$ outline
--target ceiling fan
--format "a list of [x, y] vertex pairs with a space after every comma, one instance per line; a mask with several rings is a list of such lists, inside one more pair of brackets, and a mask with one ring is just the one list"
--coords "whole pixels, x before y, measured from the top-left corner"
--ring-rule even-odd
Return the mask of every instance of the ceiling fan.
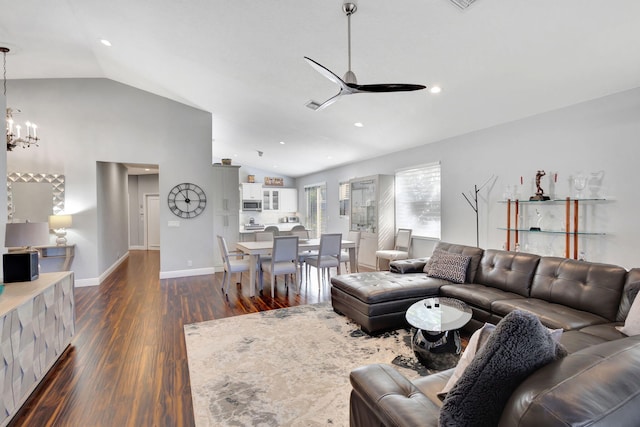
[[364, 85], [358, 84], [355, 74], [351, 69], [351, 16], [357, 11], [357, 6], [353, 3], [344, 3], [342, 7], [343, 12], [347, 15], [348, 21], [348, 70], [342, 79], [337, 75], [316, 61], [306, 56], [304, 58], [313, 68], [328, 79], [337, 84], [340, 88], [338, 93], [332, 97], [321, 103], [313, 101], [309, 101], [306, 106], [316, 111], [324, 109], [338, 100], [340, 96], [361, 93], [377, 93], [421, 90], [427, 88], [424, 85], [392, 83], [388, 84], [368, 84]]

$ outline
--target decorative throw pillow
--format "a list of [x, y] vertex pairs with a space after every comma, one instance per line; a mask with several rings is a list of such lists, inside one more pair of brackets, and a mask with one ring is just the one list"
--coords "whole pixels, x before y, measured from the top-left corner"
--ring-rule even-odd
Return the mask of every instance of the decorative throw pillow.
[[[474, 332], [470, 338], [466, 347], [458, 362], [454, 371], [443, 389], [437, 396], [443, 401], [447, 394], [459, 379], [480, 349], [482, 349], [487, 341], [491, 333], [495, 330], [496, 326], [490, 323], [485, 323], [482, 327]], [[559, 343], [564, 329], [555, 329], [553, 330], [546, 328], [551, 338], [557, 343]]]
[[436, 263], [441, 254], [447, 253], [446, 251], [439, 249], [435, 249], [437, 250], [434, 250], [431, 256], [427, 261], [424, 267], [423, 272], [428, 274], [432, 264]]
[[628, 314], [626, 318], [624, 326], [618, 326], [616, 327], [619, 331], [628, 336], [636, 335], [640, 334], [640, 299], [636, 296], [633, 301]]
[[494, 426], [498, 424], [505, 405], [512, 393], [521, 382], [532, 373], [543, 366], [566, 355], [566, 349], [560, 344], [554, 341], [548, 331], [534, 314], [518, 310], [515, 310], [502, 319], [491, 334], [484, 347], [480, 349], [460, 378], [449, 392], [443, 403], [440, 414], [440, 425], [462, 427]]
[[436, 260], [430, 263], [429, 271], [427, 273], [428, 276], [447, 280], [456, 283], [465, 283], [467, 268], [472, 257], [458, 254], [443, 252], [437, 256]]
[[477, 353], [485, 344], [491, 333], [495, 329], [495, 325], [486, 322], [482, 327], [474, 332], [470, 338], [468, 343], [460, 358], [452, 375], [449, 379], [442, 391], [437, 396], [442, 400], [455, 384], [461, 376], [467, 367], [471, 362]]

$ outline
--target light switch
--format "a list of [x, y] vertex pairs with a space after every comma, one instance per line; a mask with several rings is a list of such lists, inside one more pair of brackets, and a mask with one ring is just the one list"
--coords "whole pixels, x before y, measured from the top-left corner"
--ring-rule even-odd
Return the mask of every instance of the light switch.
[[178, 221], [168, 221], [168, 227], [180, 227], [180, 222]]

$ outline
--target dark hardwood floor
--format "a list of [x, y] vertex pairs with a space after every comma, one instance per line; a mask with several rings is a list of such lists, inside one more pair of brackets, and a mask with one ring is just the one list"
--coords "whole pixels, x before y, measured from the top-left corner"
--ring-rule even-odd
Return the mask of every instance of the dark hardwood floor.
[[183, 331], [184, 324], [285, 307], [328, 301], [330, 297], [328, 284], [319, 288], [312, 271], [310, 284], [303, 283], [300, 295], [291, 290], [286, 295], [282, 282], [278, 285], [275, 299], [271, 299], [269, 281], [265, 280], [264, 296], [248, 297], [248, 274], [243, 275], [243, 286], [236, 286], [232, 283], [228, 303], [221, 292], [222, 274], [159, 280], [159, 253], [154, 251], [131, 251], [127, 260], [99, 286], [76, 288], [76, 333], [71, 346], [39, 386], [9, 425], [14, 426], [188, 426], [194, 425], [187, 360]]

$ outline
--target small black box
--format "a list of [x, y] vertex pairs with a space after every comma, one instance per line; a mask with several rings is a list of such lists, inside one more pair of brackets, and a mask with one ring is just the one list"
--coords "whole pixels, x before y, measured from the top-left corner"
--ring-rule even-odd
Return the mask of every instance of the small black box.
[[4, 283], [32, 281], [39, 277], [38, 258], [38, 254], [37, 250], [32, 252], [21, 252], [7, 253], [3, 254], [3, 267]]

